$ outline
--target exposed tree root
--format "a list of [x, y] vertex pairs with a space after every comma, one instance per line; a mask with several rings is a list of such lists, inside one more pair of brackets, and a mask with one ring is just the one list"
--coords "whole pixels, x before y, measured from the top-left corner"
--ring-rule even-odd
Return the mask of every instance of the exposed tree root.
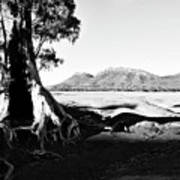
[[4, 118], [8, 116], [8, 110], [9, 102], [9, 98], [6, 93], [7, 92], [3, 91], [0, 93], [0, 121], [1, 123], [4, 119]]
[[55, 153], [51, 151], [46, 151], [42, 152], [42, 151], [35, 150], [32, 154], [34, 154], [32, 155], [39, 158], [43, 158], [41, 157], [46, 156], [47, 158], [47, 156], [52, 158], [52, 157], [59, 160], [63, 160], [64, 159], [63, 156], [57, 153]]
[[9, 147], [10, 148], [11, 148], [11, 144], [10, 141], [11, 137], [11, 133], [9, 129], [5, 124], [1, 123], [0, 124], [0, 179], [5, 180], [10, 180], [12, 176], [14, 168], [14, 166], [6, 159]]
[[46, 145], [56, 143], [61, 149], [65, 145], [76, 141], [80, 134], [79, 126], [77, 120], [73, 118], [70, 114], [66, 113], [63, 108], [52, 96], [45, 88], [38, 84], [34, 82], [31, 89], [31, 94], [33, 106], [33, 117], [34, 115], [33, 123], [29, 126], [23, 126], [11, 127], [11, 117], [8, 112], [9, 98], [4, 92], [0, 94], [0, 128], [1, 132], [0, 137], [0, 142], [3, 138], [3, 143], [0, 152], [0, 162], [2, 162], [7, 169], [3, 176], [3, 180], [10, 180], [13, 174], [14, 166], [8, 161], [9, 153], [12, 152], [6, 149], [13, 149], [14, 147], [23, 148], [35, 158], [42, 159], [48, 157], [57, 159], [62, 161], [63, 157], [59, 153], [55, 153], [51, 149], [46, 150]]
[[[0, 164], [1, 168], [0, 173], [0, 179], [5, 180], [11, 180], [13, 174], [14, 168], [14, 166], [9, 162], [5, 159], [4, 158], [0, 158]], [[1, 172], [3, 168], [4, 171], [5, 169], [5, 172]]]
[[[35, 83], [32, 87], [32, 100], [34, 108], [34, 113], [33, 111], [34, 117], [34, 122], [31, 127], [33, 131], [37, 134], [39, 139], [41, 143], [40, 144], [41, 149], [44, 150], [44, 141], [49, 139], [48, 138], [47, 136], [48, 132], [51, 132], [54, 139], [55, 140], [59, 138], [65, 143], [72, 141], [78, 137], [80, 132], [79, 129], [77, 120], [73, 118], [70, 114], [66, 113], [63, 109], [56, 101], [48, 91], [43, 87]], [[60, 137], [55, 137], [58, 136]]]

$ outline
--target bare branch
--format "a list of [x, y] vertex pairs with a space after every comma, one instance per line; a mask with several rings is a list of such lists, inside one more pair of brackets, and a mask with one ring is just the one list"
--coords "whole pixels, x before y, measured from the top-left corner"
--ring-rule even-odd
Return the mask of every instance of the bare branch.
[[4, 61], [7, 66], [8, 56], [7, 52], [8, 54], [7, 49], [7, 35], [5, 26], [4, 19], [2, 12], [1, 13], [1, 21], [0, 21], [2, 29], [4, 41]]
[[40, 41], [35, 53], [35, 57], [37, 58], [42, 48], [42, 47], [46, 40], [46, 37], [41, 37]]

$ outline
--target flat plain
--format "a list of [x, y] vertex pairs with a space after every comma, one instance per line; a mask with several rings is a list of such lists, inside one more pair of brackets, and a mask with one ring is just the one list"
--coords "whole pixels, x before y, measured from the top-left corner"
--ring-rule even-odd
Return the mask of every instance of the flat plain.
[[[112, 115], [112, 116], [122, 112], [135, 112], [139, 114], [153, 116], [170, 116], [174, 114], [177, 117], [180, 112], [180, 92], [120, 92], [116, 91], [104, 92], [98, 92], [94, 91], [90, 92], [79, 92], [73, 91], [75, 92], [53, 92], [54, 97], [61, 103], [73, 106], [85, 106], [98, 108], [101, 107], [116, 106], [115, 110], [110, 112], [101, 110], [103, 111], [100, 112], [105, 114], [103, 115]], [[137, 107], [134, 110], [128, 107], [132, 107], [133, 104]]]

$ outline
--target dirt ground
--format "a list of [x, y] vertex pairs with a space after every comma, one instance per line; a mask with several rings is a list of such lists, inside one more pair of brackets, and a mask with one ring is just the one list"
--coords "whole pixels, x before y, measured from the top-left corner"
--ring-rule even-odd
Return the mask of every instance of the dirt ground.
[[169, 141], [154, 139], [155, 140], [136, 139], [128, 138], [127, 134], [120, 133], [118, 134], [102, 133], [92, 137], [76, 147], [67, 148], [67, 154], [64, 159], [50, 158], [47, 157], [40, 160], [37, 160], [25, 163], [17, 168], [14, 176], [14, 180], [41, 180], [39, 179], [48, 180], [118, 180], [167, 180], [180, 180], [180, 140], [169, 140]]

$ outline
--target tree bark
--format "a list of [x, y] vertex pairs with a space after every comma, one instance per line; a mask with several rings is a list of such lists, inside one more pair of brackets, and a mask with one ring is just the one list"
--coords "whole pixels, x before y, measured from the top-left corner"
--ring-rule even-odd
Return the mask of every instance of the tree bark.
[[[34, 152], [40, 144], [40, 152], [45, 152], [45, 144], [48, 140], [52, 142], [58, 140], [62, 143], [72, 141], [73, 141], [80, 135], [79, 126], [77, 120], [64, 111], [63, 107], [55, 100], [51, 94], [43, 85], [40, 78], [36, 63], [37, 54], [34, 53], [32, 37], [32, 28], [31, 9], [32, 1], [28, 0], [24, 2], [26, 7], [24, 9], [19, 20], [17, 18], [13, 20], [13, 26], [10, 40], [5, 38], [6, 45], [5, 49], [5, 64], [10, 66], [10, 80], [7, 87], [0, 93], [0, 146], [1, 144], [0, 153], [0, 162], [2, 161], [8, 168], [8, 170], [4, 177], [5, 179], [9, 179], [13, 170], [13, 165], [6, 160], [11, 150], [8, 150], [14, 147], [20, 142], [18, 138], [20, 133], [23, 137], [20, 139], [24, 139], [23, 133], [27, 136], [27, 130], [30, 138], [32, 137], [30, 142], [35, 143], [28, 146], [35, 148], [28, 149], [28, 151]], [[26, 144], [29, 142], [29, 138], [24, 140], [23, 140]], [[8, 76], [4, 76], [7, 78], [2, 80], [7, 81]], [[33, 136], [35, 138], [35, 142], [33, 142]], [[4, 25], [2, 18], [1, 24]], [[21, 149], [24, 146], [20, 144]], [[32, 146], [36, 143], [39, 145]]]
[[[36, 66], [34, 53], [32, 47], [33, 47], [32, 40], [27, 39], [27, 35], [26, 28], [24, 30], [21, 26], [22, 23], [18, 24], [18, 23], [15, 19], [14, 23], [11, 38], [9, 42], [9, 49], [8, 47], [9, 55], [10, 70], [11, 80], [9, 86], [7, 99], [5, 97], [5, 93], [1, 94], [2, 101], [6, 102], [0, 110], [0, 123], [6, 123], [10, 129], [12, 129], [14, 135], [16, 130], [22, 129], [27, 129], [38, 137], [40, 143], [41, 149], [44, 149], [44, 144], [45, 138], [47, 141], [47, 135], [52, 133], [52, 136], [58, 136], [54, 139], [59, 139], [64, 142], [75, 139], [79, 134], [79, 129], [77, 120], [73, 118], [70, 114], [66, 113], [62, 107], [53, 97], [47, 89], [43, 86]], [[10, 135], [11, 141], [13, 138]]]

